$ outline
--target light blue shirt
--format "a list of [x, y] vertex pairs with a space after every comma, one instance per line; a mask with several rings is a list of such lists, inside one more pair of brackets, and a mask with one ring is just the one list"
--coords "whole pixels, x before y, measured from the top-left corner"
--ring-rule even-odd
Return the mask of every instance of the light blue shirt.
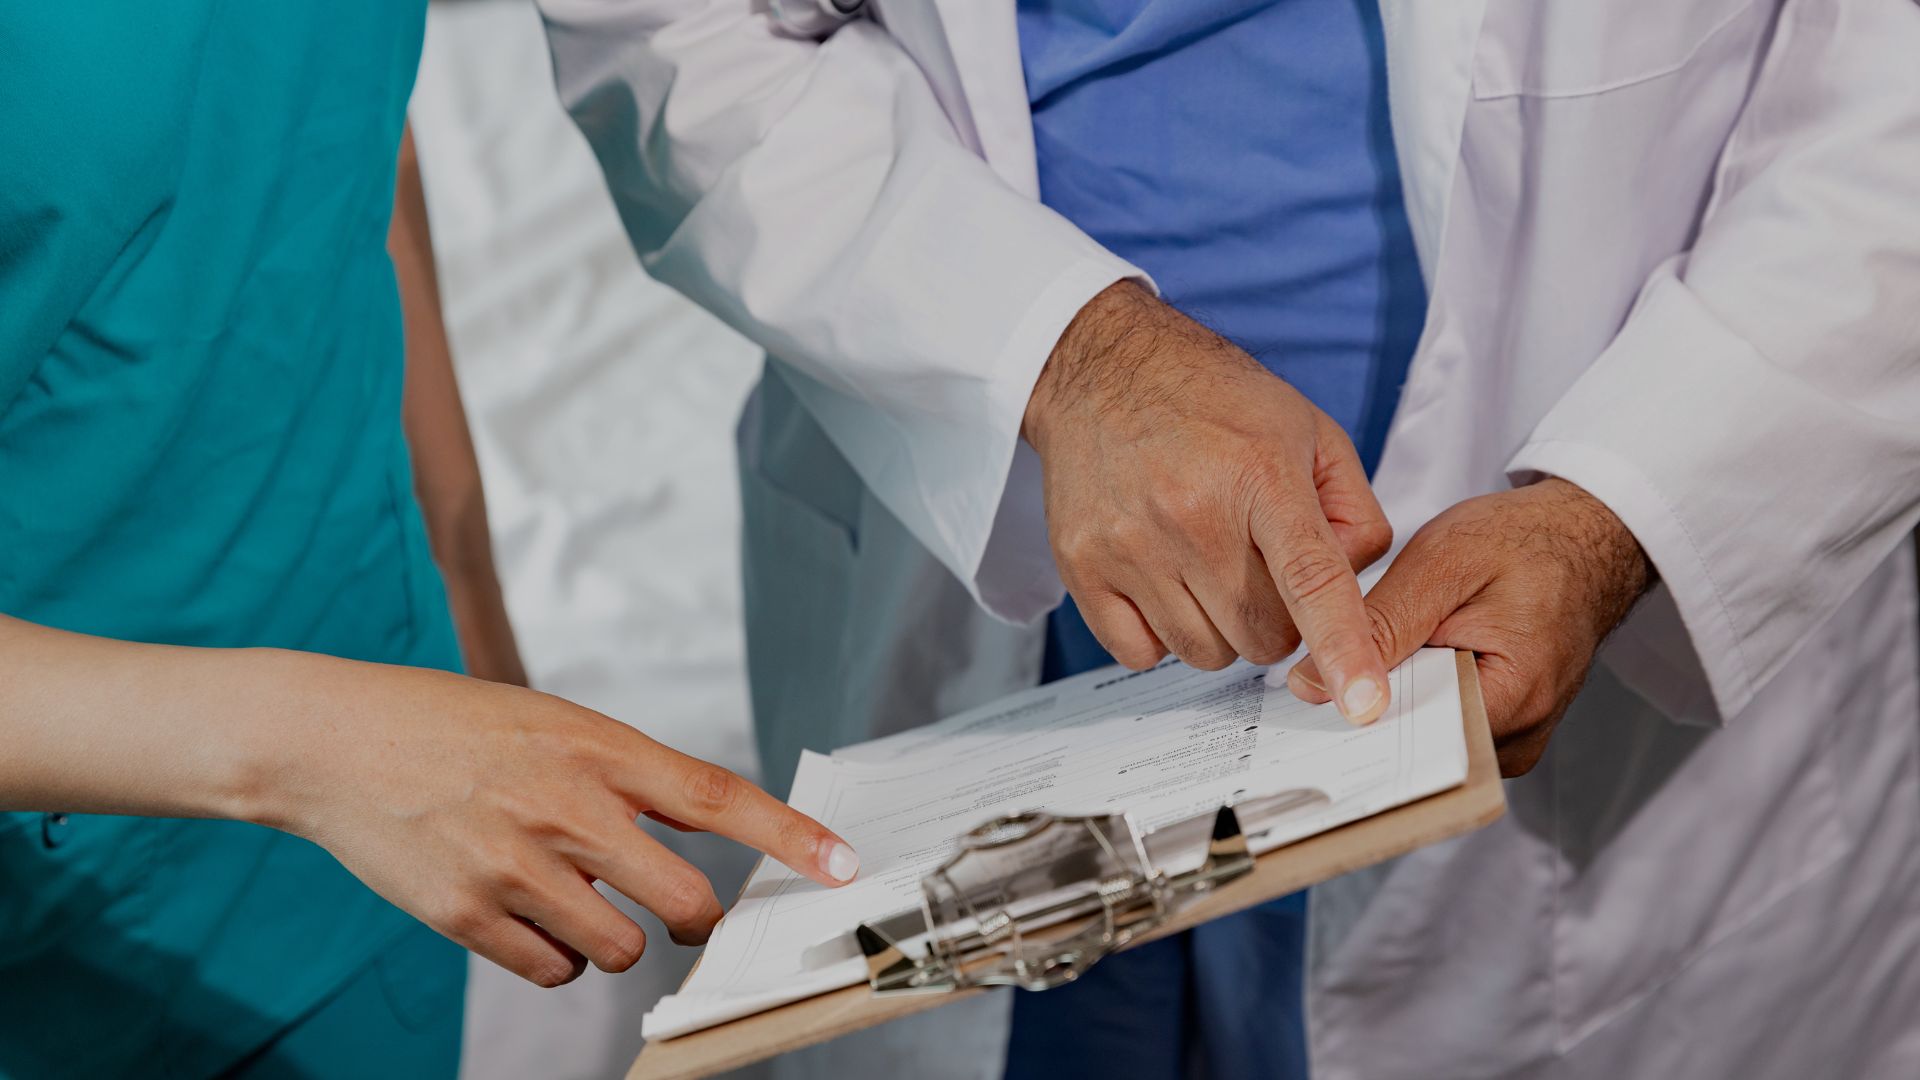
[[1386, 100], [1385, 67], [1375, 0], [1020, 0], [1019, 31], [1034, 124], [1042, 199], [1102, 244], [1152, 274], [1168, 300], [1233, 341], [1300, 390], [1346, 429], [1370, 465], [1376, 461], [1424, 318], [1425, 297], [1403, 204]]
[[[1153, 275], [1167, 300], [1233, 341], [1316, 403], [1350, 434], [1370, 470], [1377, 461], [1425, 315], [1425, 296], [1402, 199], [1387, 107], [1384, 47], [1376, 0], [1019, 0], [1019, 33], [1034, 126], [1042, 199], [1108, 248]], [[1224, 1080], [1305, 1076], [1301, 985], [1305, 897], [1293, 897], [1105, 961], [1072, 987], [1016, 998], [1008, 1080], [1071, 1074], [1145, 1078], [1199, 1074]], [[1068, 601], [1050, 623], [1045, 672], [1051, 679], [1111, 662]]]

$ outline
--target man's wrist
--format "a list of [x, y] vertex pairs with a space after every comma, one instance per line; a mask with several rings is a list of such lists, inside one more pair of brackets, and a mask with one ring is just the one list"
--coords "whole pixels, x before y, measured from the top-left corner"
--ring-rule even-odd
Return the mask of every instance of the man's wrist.
[[1150, 292], [1132, 280], [1119, 280], [1087, 301], [1062, 333], [1038, 376], [1023, 416], [1021, 434], [1038, 451], [1044, 446], [1050, 421], [1068, 403], [1090, 391], [1091, 372], [1115, 345], [1141, 326], [1149, 311], [1160, 305]]
[[1613, 629], [1657, 580], [1657, 572], [1641, 544], [1621, 518], [1601, 500], [1573, 482], [1557, 477], [1547, 477], [1538, 482], [1538, 487], [1561, 503], [1565, 531], [1578, 543], [1592, 572], [1591, 586], [1594, 596], [1596, 618], [1602, 624], [1596, 628], [1603, 637]]

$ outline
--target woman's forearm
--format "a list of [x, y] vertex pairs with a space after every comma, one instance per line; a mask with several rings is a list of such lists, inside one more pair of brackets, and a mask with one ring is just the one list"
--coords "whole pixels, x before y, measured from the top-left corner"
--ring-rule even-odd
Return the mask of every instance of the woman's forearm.
[[590, 886], [600, 880], [656, 912], [680, 941], [704, 941], [721, 907], [704, 876], [635, 827], [636, 814], [651, 813], [750, 843], [825, 886], [851, 880], [858, 862], [841, 839], [729, 772], [679, 754], [619, 722], [548, 695], [447, 673], [275, 650], [194, 649], [129, 643], [57, 631], [0, 615], [0, 809], [233, 818], [279, 828], [322, 845], [371, 888], [460, 943], [544, 985], [565, 982], [591, 960], [611, 972], [631, 966], [646, 944], [642, 930]]
[[0, 809], [262, 819], [273, 813], [262, 782], [277, 730], [285, 730], [290, 698], [288, 684], [311, 676], [305, 671], [317, 658], [274, 650], [201, 649], [133, 643], [56, 630], [0, 615], [0, 785]]
[[413, 459], [416, 487], [435, 560], [443, 575], [468, 671], [478, 677], [522, 686], [527, 682], [496, 573], [480, 472], [458, 386], [443, 320], [424, 192], [410, 127], [401, 147], [389, 248], [401, 294], [406, 334], [404, 428]]

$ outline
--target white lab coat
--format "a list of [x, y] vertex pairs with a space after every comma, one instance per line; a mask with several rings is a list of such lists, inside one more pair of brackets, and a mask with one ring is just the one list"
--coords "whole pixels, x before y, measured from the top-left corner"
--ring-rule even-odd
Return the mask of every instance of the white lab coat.
[[[1912, 0], [1382, 0], [1394, 131], [1431, 307], [1375, 484], [1401, 539], [1445, 506], [1538, 472], [1571, 478], [1618, 512], [1653, 557], [1663, 584], [1614, 639], [1536, 771], [1509, 784], [1512, 813], [1495, 827], [1315, 890], [1308, 1009], [1316, 1077], [1920, 1077], [1920, 625], [1910, 533], [1920, 515], [1920, 6]], [[781, 29], [755, 0], [544, 0], [560, 92], [598, 155], [645, 266], [766, 347], [774, 361], [742, 428], [750, 657], [763, 748], [778, 780], [794, 753], [924, 721], [1037, 678], [1039, 619], [1062, 595], [1045, 540], [1035, 461], [1016, 434], [1027, 393], [1055, 338], [1086, 298], [1133, 270], [1040, 204], [1011, 0], [874, 0], [872, 15], [809, 35]], [[967, 1026], [963, 1053], [928, 1042], [891, 1067], [916, 1075], [991, 1075], [992, 1016]]]

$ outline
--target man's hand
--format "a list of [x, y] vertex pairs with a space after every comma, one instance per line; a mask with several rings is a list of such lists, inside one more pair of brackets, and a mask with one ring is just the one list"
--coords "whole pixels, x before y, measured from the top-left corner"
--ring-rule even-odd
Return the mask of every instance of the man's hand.
[[[1605, 505], [1572, 483], [1554, 477], [1523, 488], [1468, 500], [1444, 512], [1418, 532], [1365, 600], [1380, 650], [1389, 666], [1399, 663], [1425, 644], [1477, 652], [1484, 697], [1504, 775], [1517, 776], [1530, 770], [1544, 751], [1553, 730], [1584, 681], [1598, 647], [1653, 581], [1653, 569], [1635, 538]], [[1292, 669], [1288, 683], [1298, 697], [1316, 702], [1329, 700], [1314, 656]]]
[[1351, 443], [1335, 422], [1249, 356], [1131, 283], [1120, 283], [1091, 300], [1063, 335], [1035, 386], [1022, 432], [1041, 457], [1051, 544], [1063, 580], [1095, 635], [1120, 662], [1136, 670], [1151, 666], [1171, 651], [1196, 668], [1219, 669], [1241, 656], [1260, 664], [1275, 663], [1305, 641], [1320, 659], [1345, 715], [1357, 724], [1374, 720], [1386, 706], [1386, 668], [1373, 644], [1354, 572], [1387, 552], [1392, 534]]

